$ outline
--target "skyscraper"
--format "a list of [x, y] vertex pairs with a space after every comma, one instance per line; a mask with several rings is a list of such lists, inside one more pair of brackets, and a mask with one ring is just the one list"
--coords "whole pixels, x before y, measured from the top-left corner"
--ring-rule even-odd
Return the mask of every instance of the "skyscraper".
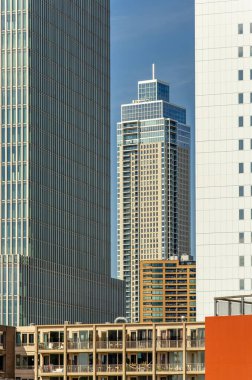
[[252, 99], [252, 3], [246, 0], [224, 1], [196, 0], [196, 55], [196, 203], [197, 287], [197, 316], [199, 320], [214, 313], [214, 297], [251, 293], [252, 285], [252, 197], [252, 109], [251, 105]]
[[134, 323], [139, 320], [139, 272], [140, 260], [165, 259], [172, 255], [179, 255], [190, 252], [190, 132], [190, 128], [186, 124], [186, 110], [169, 102], [169, 85], [155, 78], [153, 66], [153, 79], [138, 82], [138, 99], [129, 104], [121, 105], [121, 121], [117, 125], [118, 147], [118, 277], [125, 280], [126, 292], [126, 317]]
[[60, 0], [38, 1], [19, 0], [15, 1], [3, 0], [1, 6], [1, 151], [2, 155], [1, 172], [1, 243], [0, 266], [0, 324], [59, 323], [65, 320], [90, 322], [110, 320], [122, 312], [122, 284], [110, 278], [110, 149], [109, 87], [110, 83], [109, 0]]

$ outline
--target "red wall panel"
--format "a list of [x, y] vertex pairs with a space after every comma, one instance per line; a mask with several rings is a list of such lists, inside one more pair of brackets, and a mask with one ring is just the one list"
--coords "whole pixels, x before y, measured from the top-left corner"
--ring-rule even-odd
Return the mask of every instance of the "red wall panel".
[[247, 315], [245, 316], [210, 317], [206, 318], [206, 357], [206, 380], [252, 380], [252, 315]]

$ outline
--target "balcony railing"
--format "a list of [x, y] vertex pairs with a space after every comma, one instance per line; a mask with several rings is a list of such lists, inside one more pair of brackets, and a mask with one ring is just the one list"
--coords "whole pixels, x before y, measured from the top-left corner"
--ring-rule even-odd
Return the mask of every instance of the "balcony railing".
[[174, 372], [178, 372], [183, 370], [183, 364], [181, 363], [168, 363], [166, 364], [156, 364], [156, 370], [159, 371]]
[[152, 370], [152, 364], [127, 364], [126, 367], [126, 371], [131, 372], [151, 372]]
[[23, 343], [25, 342], [16, 342], [15, 346], [16, 344], [16, 347], [33, 346], [34, 346], [34, 342], [31, 343], [27, 342]]
[[182, 348], [183, 341], [181, 340], [164, 340], [158, 339], [157, 342], [157, 348]]
[[142, 341], [126, 341], [126, 347], [129, 348], [135, 348], [133, 349], [138, 348], [152, 348], [152, 340], [144, 340]]
[[55, 350], [62, 349], [63, 351], [64, 347], [64, 343], [62, 342], [42, 342], [44, 343], [39, 343], [39, 349], [42, 350]]
[[204, 371], [205, 369], [205, 364], [203, 363], [190, 363], [186, 364], [186, 367], [187, 371], [193, 372], [197, 372]]
[[203, 348], [205, 345], [205, 339], [189, 339], [191, 338], [187, 339], [187, 348]]
[[93, 349], [93, 342], [89, 341], [84, 341], [86, 342], [76, 341], [78, 342], [71, 341], [73, 342], [68, 342], [67, 345], [68, 349], [77, 349], [75, 350], [82, 349]]
[[28, 365], [23, 364], [21, 365], [16, 365], [16, 369], [19, 370], [24, 370], [22, 369], [28, 370], [32, 370], [34, 369], [34, 365], [30, 365], [26, 364]]
[[107, 365], [97, 365], [97, 372], [121, 372], [123, 371], [123, 367], [122, 364], [109, 364]]
[[87, 373], [93, 372], [93, 366], [91, 365], [69, 365], [67, 366], [67, 370], [68, 372], [81, 373], [85, 373], [89, 372]]
[[96, 348], [99, 349], [122, 349], [123, 345], [123, 342], [121, 341], [97, 341], [96, 344]]
[[62, 365], [45, 365], [41, 367], [40, 366], [40, 371], [44, 373], [63, 373], [64, 371], [64, 366]]

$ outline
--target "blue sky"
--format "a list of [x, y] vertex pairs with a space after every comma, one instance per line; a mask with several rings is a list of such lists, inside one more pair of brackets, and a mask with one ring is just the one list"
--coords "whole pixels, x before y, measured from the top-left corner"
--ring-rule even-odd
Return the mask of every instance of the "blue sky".
[[[120, 104], [128, 103], [137, 98], [137, 81], [151, 79], [151, 64], [156, 63], [156, 77], [170, 83], [170, 102], [187, 107], [187, 122], [192, 128], [192, 141], [194, 137], [194, 0], [111, 0], [111, 209], [111, 247], [112, 275], [116, 277], [116, 124], [120, 119]], [[191, 245], [194, 246], [194, 237]]]

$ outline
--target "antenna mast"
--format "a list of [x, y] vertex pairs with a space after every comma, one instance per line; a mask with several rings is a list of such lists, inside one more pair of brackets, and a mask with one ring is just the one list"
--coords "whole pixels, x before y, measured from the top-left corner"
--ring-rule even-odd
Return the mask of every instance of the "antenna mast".
[[155, 65], [153, 62], [152, 67], [152, 78], [154, 81], [155, 77]]

